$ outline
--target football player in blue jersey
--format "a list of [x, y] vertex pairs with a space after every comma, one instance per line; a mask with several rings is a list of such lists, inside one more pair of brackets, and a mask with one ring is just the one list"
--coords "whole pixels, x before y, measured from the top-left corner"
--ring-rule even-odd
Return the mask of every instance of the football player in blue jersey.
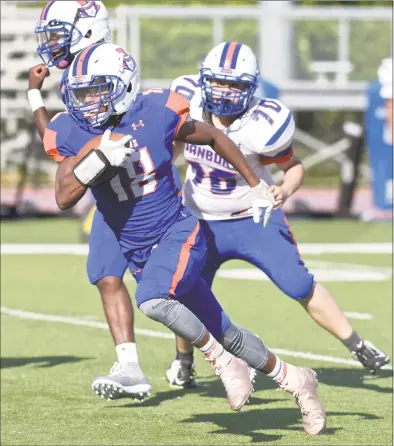
[[[211, 286], [219, 267], [229, 259], [242, 259], [261, 269], [282, 292], [302, 305], [314, 320], [343, 343], [360, 363], [373, 373], [390, 361], [388, 356], [368, 341], [361, 338], [354, 330], [328, 290], [309, 273], [299, 254], [296, 243], [284, 213], [281, 208], [288, 197], [295, 193], [302, 184], [304, 173], [303, 165], [294, 152], [292, 146], [295, 129], [293, 116], [284, 104], [277, 100], [255, 97], [259, 73], [257, 59], [250, 47], [238, 42], [223, 42], [211, 50], [203, 61], [199, 74], [179, 77], [172, 82], [171, 88], [191, 101], [191, 115], [194, 119], [209, 123], [227, 134], [240, 148], [257, 176], [265, 181], [275, 199], [275, 209], [272, 213], [270, 223], [266, 228], [256, 226], [253, 222], [250, 189], [241, 176], [208, 147], [192, 144], [185, 145], [185, 159], [189, 163], [183, 192], [184, 203], [199, 220], [205, 232], [208, 245], [207, 262], [202, 273], [204, 280]], [[174, 360], [167, 372], [167, 378], [171, 383], [180, 385], [187, 379], [194, 381], [190, 364], [193, 364], [192, 347], [177, 339], [177, 350], [182, 352], [182, 358]], [[282, 185], [274, 185], [268, 167], [275, 165], [285, 173]]]
[[[135, 299], [139, 309], [150, 318], [161, 323], [202, 351], [223, 383], [231, 407], [237, 411], [244, 405], [252, 391], [249, 375], [251, 367], [271, 377], [280, 387], [293, 395], [301, 410], [304, 429], [310, 435], [318, 435], [325, 430], [326, 415], [317, 395], [317, 374], [310, 369], [296, 367], [283, 361], [270, 352], [257, 336], [231, 322], [200, 275], [206, 259], [206, 241], [198, 221], [183, 204], [180, 192], [174, 181], [172, 166], [174, 156], [173, 145], [175, 141], [209, 146], [240, 173], [251, 189], [254, 220], [257, 226], [263, 220], [267, 225], [274, 201], [266, 186], [255, 174], [236, 145], [224, 133], [214, 127], [190, 117], [189, 102], [171, 90], [155, 89], [139, 94], [139, 69], [131, 55], [117, 45], [102, 43], [87, 48], [74, 59], [65, 82], [65, 99], [68, 113], [62, 113], [53, 119], [45, 130], [44, 147], [49, 155], [58, 159], [55, 193], [58, 208], [67, 209], [75, 205], [90, 188], [104, 219], [115, 235], [137, 284]], [[125, 375], [121, 373], [97, 378], [92, 386], [103, 395], [115, 394], [122, 390]]]
[[[87, 263], [87, 271], [90, 282], [96, 285], [101, 295], [104, 310], [115, 345], [117, 359], [112, 370], [126, 370], [128, 375], [128, 385], [124, 387], [123, 394], [136, 399], [143, 399], [151, 390], [151, 386], [140, 367], [134, 331], [134, 317], [133, 308], [128, 291], [123, 282], [123, 276], [127, 268], [127, 263], [120, 249], [118, 242], [99, 211], [95, 211], [89, 241], [89, 251]], [[41, 95], [41, 90], [44, 80], [49, 74], [48, 66], [64, 70], [63, 81], [67, 75], [68, 69], [76, 55], [91, 44], [109, 40], [111, 35], [107, 10], [101, 1], [92, 2], [78, 1], [50, 1], [43, 9], [35, 30], [38, 40], [37, 51], [44, 63], [30, 69], [28, 97], [34, 114], [35, 122], [39, 135], [43, 139], [45, 129], [50, 120]], [[64, 86], [62, 81], [60, 91], [63, 99]]]

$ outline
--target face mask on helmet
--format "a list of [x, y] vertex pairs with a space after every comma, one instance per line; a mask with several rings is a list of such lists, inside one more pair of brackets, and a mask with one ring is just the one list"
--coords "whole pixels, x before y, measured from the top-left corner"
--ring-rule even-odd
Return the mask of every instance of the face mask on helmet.
[[202, 88], [202, 99], [203, 107], [211, 113], [217, 116], [230, 116], [240, 114], [246, 110], [257, 88], [257, 76], [253, 76], [249, 74], [245, 74], [236, 77], [227, 75], [213, 73], [211, 69], [207, 68], [201, 68], [200, 73]]
[[37, 52], [46, 66], [50, 67], [57, 66], [58, 68], [65, 69], [71, 63], [73, 56], [71, 53], [70, 48], [78, 43], [83, 37], [80, 31], [73, 24], [57, 20], [48, 21], [43, 20], [38, 22], [35, 29], [38, 39], [38, 43]]
[[89, 130], [90, 129], [101, 126], [107, 122], [112, 115], [116, 114], [115, 108], [115, 104], [117, 100], [123, 97], [127, 87], [120, 77], [111, 75], [104, 76], [87, 76], [73, 77], [66, 79], [65, 86], [65, 102], [68, 111], [81, 127]]

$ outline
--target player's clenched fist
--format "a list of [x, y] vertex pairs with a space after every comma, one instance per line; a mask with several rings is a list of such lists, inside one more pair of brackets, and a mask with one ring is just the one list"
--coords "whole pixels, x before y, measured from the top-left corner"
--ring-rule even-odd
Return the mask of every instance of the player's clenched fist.
[[43, 64], [40, 64], [30, 68], [29, 73], [29, 90], [36, 89], [40, 90], [42, 87], [45, 77], [49, 77], [50, 73], [48, 68]]

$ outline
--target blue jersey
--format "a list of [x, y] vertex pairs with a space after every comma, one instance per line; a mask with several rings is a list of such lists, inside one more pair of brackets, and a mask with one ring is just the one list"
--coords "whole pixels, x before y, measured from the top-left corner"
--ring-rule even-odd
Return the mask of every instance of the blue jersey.
[[[189, 117], [189, 102], [179, 95], [169, 90], [152, 90], [138, 96], [134, 104], [116, 127], [109, 127], [113, 132], [132, 136], [131, 144], [135, 150], [127, 167], [121, 168], [119, 174], [109, 182], [90, 188], [97, 202], [97, 207], [102, 213], [105, 220], [115, 234], [124, 253], [134, 250], [144, 249], [157, 243], [163, 235], [175, 222], [184, 217], [181, 195], [174, 178], [172, 166], [173, 151], [172, 144], [180, 127]], [[90, 132], [79, 127], [68, 113], [60, 113], [49, 123], [44, 136], [44, 146], [49, 156], [59, 162], [67, 157], [74, 156], [94, 137], [104, 132], [104, 128], [96, 129]]]

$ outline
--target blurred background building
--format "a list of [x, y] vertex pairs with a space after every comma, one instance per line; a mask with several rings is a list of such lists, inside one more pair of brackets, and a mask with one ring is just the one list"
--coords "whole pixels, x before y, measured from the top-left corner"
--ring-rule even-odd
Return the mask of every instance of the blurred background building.
[[[354, 216], [367, 219], [392, 217], [392, 197], [392, 103], [387, 86], [392, 84], [392, 58], [384, 63], [383, 75], [378, 79], [378, 70], [384, 60], [392, 56], [392, 2], [335, 1], [329, 2], [307, 1], [185, 1], [176, 2], [154, 1], [104, 2], [109, 8], [114, 41], [128, 49], [141, 67], [142, 88], [165, 87], [177, 76], [196, 73], [201, 60], [211, 47], [225, 40], [238, 40], [252, 47], [258, 56], [262, 76], [259, 94], [270, 97], [279, 97], [296, 115], [297, 128], [295, 148], [307, 167], [306, 183], [302, 189], [285, 204], [288, 213], [312, 216]], [[53, 191], [55, 164], [47, 158], [33, 124], [33, 117], [26, 98], [28, 69], [41, 61], [36, 53], [35, 23], [45, 2], [30, 1], [1, 1], [1, 208], [3, 217], [30, 214], [39, 215], [57, 212]], [[44, 85], [43, 96], [47, 106], [53, 114], [64, 109], [58, 93], [61, 72], [54, 69]], [[88, 204], [87, 198], [71, 213], [82, 214]], [[279, 182], [281, 173], [274, 172], [275, 177]], [[180, 158], [179, 167], [182, 173], [184, 169]]]

